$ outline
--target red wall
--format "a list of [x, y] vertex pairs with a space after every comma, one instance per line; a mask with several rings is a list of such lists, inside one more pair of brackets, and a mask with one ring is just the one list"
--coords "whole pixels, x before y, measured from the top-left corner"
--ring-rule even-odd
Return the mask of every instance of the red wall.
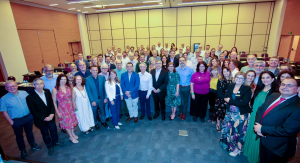
[[[288, 35], [289, 32], [292, 32], [292, 35], [300, 35], [300, 17], [299, 19], [300, 13], [300, 9], [299, 11], [300, 4], [300, 0], [287, 0], [286, 12], [285, 13], [282, 30], [281, 35]], [[299, 41], [295, 57], [294, 61], [300, 61], [300, 41]]]
[[[69, 51], [68, 42], [73, 42], [73, 40], [80, 41], [80, 36], [78, 20], [77, 15], [75, 14], [68, 13], [57, 11], [34, 7], [15, 3], [11, 3], [11, 6], [16, 24], [17, 29], [41, 29], [54, 30], [57, 46], [58, 54], [59, 52], [60, 61], [63, 62], [66, 60], [70, 62], [73, 60]], [[69, 54], [66, 53], [69, 52]], [[56, 66], [58, 65], [53, 65]]]

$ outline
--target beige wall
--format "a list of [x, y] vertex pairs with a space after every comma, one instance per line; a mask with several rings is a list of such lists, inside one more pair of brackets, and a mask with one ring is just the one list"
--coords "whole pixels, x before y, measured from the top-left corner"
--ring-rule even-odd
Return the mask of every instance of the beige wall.
[[1, 0], [0, 3], [0, 19], [2, 23], [0, 23], [0, 50], [1, 56], [0, 60], [5, 77], [6, 78], [9, 76], [14, 76], [18, 82], [23, 80], [23, 76], [22, 75], [28, 72], [24, 56], [19, 38], [17, 30], [12, 11], [9, 0]]
[[87, 31], [86, 20], [85, 14], [80, 14], [82, 13], [78, 14], [77, 13], [78, 19], [78, 21], [80, 33], [80, 37], [82, 41], [81, 43], [82, 47], [82, 49], [84, 57], [91, 55], [89, 45], [88, 35]]
[[91, 54], [96, 54], [105, 53], [107, 48], [113, 45], [123, 50], [127, 45], [136, 47], [141, 45], [148, 46], [157, 45], [158, 42], [165, 43], [175, 43], [178, 47], [182, 43], [193, 46], [194, 43], [200, 43], [203, 45], [211, 44], [211, 48], [217, 48], [218, 44], [223, 44], [225, 50], [231, 50], [235, 45], [239, 51], [244, 51], [248, 53], [255, 53], [260, 54], [264, 52], [264, 47], [267, 47], [273, 12], [274, 2], [264, 2], [262, 3], [251, 3], [205, 6], [188, 7], [165, 9], [158, 9], [134, 11], [129, 11], [108, 13], [94, 14], [87, 15], [87, 27], [89, 38]]

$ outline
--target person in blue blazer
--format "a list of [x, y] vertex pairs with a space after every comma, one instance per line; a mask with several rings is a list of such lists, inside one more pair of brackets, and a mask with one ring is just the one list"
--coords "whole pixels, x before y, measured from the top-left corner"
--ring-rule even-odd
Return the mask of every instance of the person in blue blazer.
[[77, 71], [80, 71], [79, 66], [79, 62], [81, 61], [85, 62], [85, 63], [87, 67], [87, 70], [89, 66], [89, 62], [85, 59], [83, 59], [83, 54], [79, 53], [78, 56], [78, 60], [75, 61], [75, 65], [77, 66]]
[[95, 128], [98, 130], [100, 128], [98, 122], [97, 118], [98, 108], [98, 106], [101, 114], [101, 124], [106, 128], [108, 128], [108, 124], [106, 123], [105, 104], [106, 102], [107, 104], [107, 97], [105, 89], [105, 82], [106, 80], [104, 76], [98, 75], [98, 67], [96, 66], [92, 66], [90, 70], [91, 74], [93, 74], [86, 78], [86, 88], [87, 94], [91, 103], [92, 108], [94, 117], [95, 124]]
[[123, 92], [123, 96], [125, 99], [130, 116], [126, 121], [128, 122], [132, 119], [134, 118], [134, 122], [137, 123], [138, 121], [138, 91], [140, 83], [139, 75], [135, 72], [133, 70], [133, 64], [130, 62], [126, 64], [126, 66], [127, 72], [124, 72], [121, 76], [121, 88]]

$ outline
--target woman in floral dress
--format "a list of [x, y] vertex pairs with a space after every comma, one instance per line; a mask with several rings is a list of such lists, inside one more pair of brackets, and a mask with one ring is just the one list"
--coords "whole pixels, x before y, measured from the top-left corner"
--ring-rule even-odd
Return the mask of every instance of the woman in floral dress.
[[[66, 129], [67, 132], [69, 136], [70, 141], [74, 143], [78, 143], [78, 137], [74, 132], [74, 127], [77, 126], [78, 122], [76, 117], [74, 108], [72, 102], [72, 88], [69, 81], [68, 80], [67, 76], [64, 74], [62, 74], [57, 77], [57, 80], [56, 85], [52, 92], [53, 101], [56, 113], [57, 113], [59, 121], [60, 127], [62, 129]], [[58, 107], [57, 105], [58, 102]]]

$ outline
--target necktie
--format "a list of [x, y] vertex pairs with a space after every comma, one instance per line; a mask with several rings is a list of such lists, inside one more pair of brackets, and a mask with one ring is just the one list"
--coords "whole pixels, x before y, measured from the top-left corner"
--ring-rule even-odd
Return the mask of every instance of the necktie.
[[283, 101], [286, 99], [281, 97], [279, 101], [276, 102], [267, 109], [264, 113], [261, 120], [262, 123], [262, 120], [264, 117], [266, 115], [273, 109], [277, 106]]

